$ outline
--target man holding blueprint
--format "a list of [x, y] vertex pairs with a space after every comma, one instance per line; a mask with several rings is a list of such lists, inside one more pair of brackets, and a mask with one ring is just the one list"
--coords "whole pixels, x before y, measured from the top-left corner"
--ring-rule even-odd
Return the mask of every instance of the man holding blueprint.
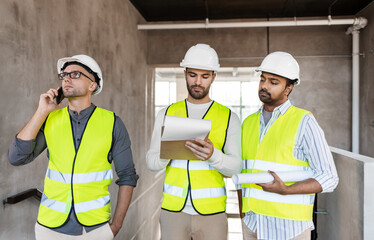
[[155, 171], [166, 169], [163, 193], [163, 199], [160, 219], [162, 240], [211, 240], [223, 240], [227, 238], [226, 193], [223, 175], [230, 176], [241, 172], [240, 121], [236, 114], [226, 107], [214, 101], [209, 98], [209, 89], [216, 76], [219, 67], [218, 56], [214, 49], [205, 44], [197, 44], [189, 49], [180, 65], [185, 68], [185, 75], [188, 92], [187, 99], [173, 104], [159, 112], [155, 122], [150, 148], [147, 154], [147, 165], [150, 170]]
[[[324, 134], [312, 114], [305, 110], [292, 106], [288, 98], [295, 85], [300, 84], [299, 71], [299, 66], [295, 59], [290, 54], [283, 52], [274, 52], [265, 57], [261, 65], [256, 71], [261, 71], [261, 77], [259, 85], [259, 98], [264, 104], [258, 111], [244, 120], [242, 130], [242, 145], [243, 173], [267, 173], [271, 178], [270, 182], [264, 183], [262, 175], [258, 180], [251, 183], [249, 177], [247, 184], [241, 184], [241, 190], [238, 190], [239, 204], [242, 220], [243, 236], [245, 240], [252, 239], [311, 239], [311, 232], [314, 228], [312, 217], [315, 193], [322, 192], [332, 192], [338, 184], [338, 177], [331, 153], [325, 139]], [[280, 178], [285, 176], [295, 180], [286, 183]], [[303, 180], [299, 179], [300, 175], [308, 176]]]

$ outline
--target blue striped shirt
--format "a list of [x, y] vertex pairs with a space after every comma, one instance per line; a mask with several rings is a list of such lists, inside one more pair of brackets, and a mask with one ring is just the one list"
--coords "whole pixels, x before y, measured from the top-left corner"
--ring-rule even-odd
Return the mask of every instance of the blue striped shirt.
[[[297, 135], [293, 155], [298, 159], [309, 162], [310, 166], [314, 173], [313, 178], [320, 183], [323, 192], [332, 192], [336, 187], [338, 183], [338, 178], [337, 173], [329, 147], [327, 143], [323, 132], [313, 115], [307, 113], [302, 120]], [[313, 221], [298, 221], [266, 216], [254, 213], [255, 212], [248, 212], [243, 219], [243, 221], [252, 232], [257, 232], [257, 239], [269, 239], [284, 240], [294, 238], [309, 228], [314, 229]], [[263, 105], [257, 112], [261, 111], [260, 124], [260, 143], [272, 124], [291, 107], [291, 103], [288, 99], [287, 101], [273, 110], [272, 116], [266, 126], [262, 115]]]

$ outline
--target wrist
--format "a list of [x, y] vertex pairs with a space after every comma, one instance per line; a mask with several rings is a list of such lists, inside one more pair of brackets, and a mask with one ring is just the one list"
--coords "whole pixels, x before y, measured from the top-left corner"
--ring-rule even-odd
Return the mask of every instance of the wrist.
[[289, 193], [289, 186], [285, 185], [284, 185], [281, 190], [280, 193], [282, 195], [288, 195]]
[[219, 161], [219, 155], [217, 150], [216, 152], [214, 146], [210, 156], [207, 158], [207, 162], [208, 160], [209, 162], [214, 164], [215, 163], [218, 161]]
[[47, 112], [49, 111], [40, 107], [39, 106], [36, 112], [37, 116], [41, 117], [39, 118], [43, 118], [45, 119], [48, 115], [50, 112]]
[[119, 223], [115, 221], [112, 221], [110, 224], [110, 225], [119, 230], [122, 226], [122, 223]]

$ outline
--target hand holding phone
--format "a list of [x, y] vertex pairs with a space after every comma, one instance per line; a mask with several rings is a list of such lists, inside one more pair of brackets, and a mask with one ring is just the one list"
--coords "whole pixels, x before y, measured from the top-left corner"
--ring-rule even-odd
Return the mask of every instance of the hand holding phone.
[[62, 91], [62, 86], [60, 86], [58, 90], [58, 94], [55, 99], [56, 104], [58, 105], [64, 98], [63, 89]]

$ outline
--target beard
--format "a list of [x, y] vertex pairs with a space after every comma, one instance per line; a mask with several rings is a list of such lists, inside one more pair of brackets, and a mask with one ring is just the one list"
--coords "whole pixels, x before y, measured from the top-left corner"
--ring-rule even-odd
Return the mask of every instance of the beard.
[[[202, 99], [208, 95], [210, 87], [210, 84], [207, 88], [201, 87], [203, 86], [195, 85], [189, 86], [187, 82], [187, 88], [190, 95], [191, 96], [195, 99]], [[201, 89], [202, 90], [201, 92], [197, 92], [193, 91], [193, 88], [197, 88], [196, 87]]]
[[275, 100], [273, 99], [272, 99], [271, 95], [272, 94], [267, 91], [263, 89], [262, 89], [260, 90], [259, 90], [258, 94], [261, 101], [264, 103], [270, 104], [271, 103]]
[[80, 97], [86, 95], [87, 93], [85, 91], [76, 89], [72, 88], [74, 89], [71, 89], [67, 91], [64, 88], [63, 90], [64, 96], [67, 98], [72, 97], [72, 98], [76, 97]]

